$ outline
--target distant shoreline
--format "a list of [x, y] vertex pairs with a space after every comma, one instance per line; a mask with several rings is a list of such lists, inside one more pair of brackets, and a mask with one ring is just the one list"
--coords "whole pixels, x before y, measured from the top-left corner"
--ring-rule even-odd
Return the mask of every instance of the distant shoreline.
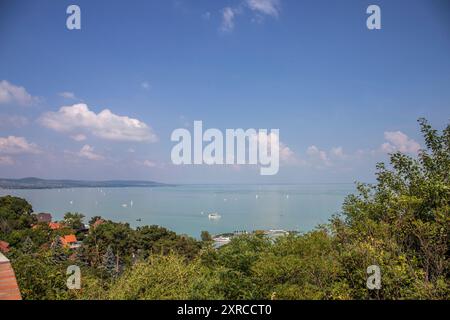
[[12, 190], [15, 189], [60, 189], [83, 188], [112, 188], [135, 187], [156, 187], [173, 186], [175, 185], [151, 181], [129, 180], [117, 180], [99, 181], [77, 180], [51, 180], [36, 178], [8, 179], [0, 178], [0, 189]]
[[[83, 180], [61, 179], [45, 179], [30, 177], [32, 178], [21, 178], [17, 179], [7, 178], [0, 178], [0, 190], [34, 190], [57, 189], [88, 188], [119, 188], [134, 187], [138, 188], [153, 187], [166, 187], [189, 186], [303, 186], [326, 185], [355, 185], [355, 182], [321, 182], [285, 183], [176, 183], [178, 184], [141, 180]], [[373, 184], [375, 182], [366, 182], [369, 184]]]

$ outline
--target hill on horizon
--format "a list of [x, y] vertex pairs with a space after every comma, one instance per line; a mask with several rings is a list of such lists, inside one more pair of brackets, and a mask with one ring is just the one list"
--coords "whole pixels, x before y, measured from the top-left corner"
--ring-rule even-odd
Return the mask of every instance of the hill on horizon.
[[0, 188], [7, 189], [44, 189], [67, 188], [102, 188], [125, 187], [149, 187], [168, 186], [168, 184], [161, 183], [153, 181], [135, 180], [110, 180], [100, 181], [60, 179], [42, 179], [34, 177], [25, 177], [27, 178], [11, 179], [0, 178]]

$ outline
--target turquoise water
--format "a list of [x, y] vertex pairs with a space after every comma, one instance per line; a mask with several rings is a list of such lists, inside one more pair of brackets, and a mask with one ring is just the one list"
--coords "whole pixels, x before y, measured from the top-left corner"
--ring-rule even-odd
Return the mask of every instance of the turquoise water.
[[[163, 226], [179, 233], [191, 235], [198, 238], [202, 229], [214, 234], [239, 230], [276, 229], [307, 231], [322, 223], [326, 223], [333, 214], [338, 212], [346, 195], [354, 192], [354, 184], [307, 184], [303, 185], [189, 185], [170, 187], [142, 188], [108, 188], [102, 189], [94, 188], [27, 190], [0, 190], [0, 195], [9, 194], [25, 198], [31, 203], [35, 212], [50, 212], [55, 220], [62, 219], [64, 213], [69, 211], [82, 213], [88, 218], [98, 215], [114, 221], [127, 222], [134, 227], [154, 224]], [[208, 220], [208, 213], [216, 212], [221, 215], [221, 220]]]

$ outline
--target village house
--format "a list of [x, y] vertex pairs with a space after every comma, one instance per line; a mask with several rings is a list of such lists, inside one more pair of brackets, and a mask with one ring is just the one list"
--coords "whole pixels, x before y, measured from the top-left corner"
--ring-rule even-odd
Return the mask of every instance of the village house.
[[61, 241], [64, 246], [69, 248], [71, 249], [75, 249], [79, 248], [81, 244], [78, 241], [75, 235], [73, 234], [69, 234], [71, 235], [66, 235], [62, 237], [61, 236]]
[[39, 223], [50, 223], [52, 220], [52, 215], [49, 213], [40, 213], [36, 215], [37, 221]]

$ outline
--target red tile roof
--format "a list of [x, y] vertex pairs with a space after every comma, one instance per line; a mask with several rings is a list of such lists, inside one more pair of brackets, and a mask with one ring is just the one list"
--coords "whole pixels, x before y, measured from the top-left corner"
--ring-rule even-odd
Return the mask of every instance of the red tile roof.
[[61, 238], [62, 242], [64, 245], [71, 244], [77, 242], [77, 239], [75, 235], [71, 234], [72, 235], [66, 235]]
[[14, 270], [13, 270], [9, 261], [4, 255], [0, 253], [0, 300], [20, 300], [22, 299], [15, 275]]
[[56, 222], [50, 222], [49, 225], [50, 229], [54, 230], [59, 229], [63, 226], [60, 223]]
[[9, 252], [10, 248], [9, 250], [9, 243], [0, 240], [0, 252], [6, 253]]

